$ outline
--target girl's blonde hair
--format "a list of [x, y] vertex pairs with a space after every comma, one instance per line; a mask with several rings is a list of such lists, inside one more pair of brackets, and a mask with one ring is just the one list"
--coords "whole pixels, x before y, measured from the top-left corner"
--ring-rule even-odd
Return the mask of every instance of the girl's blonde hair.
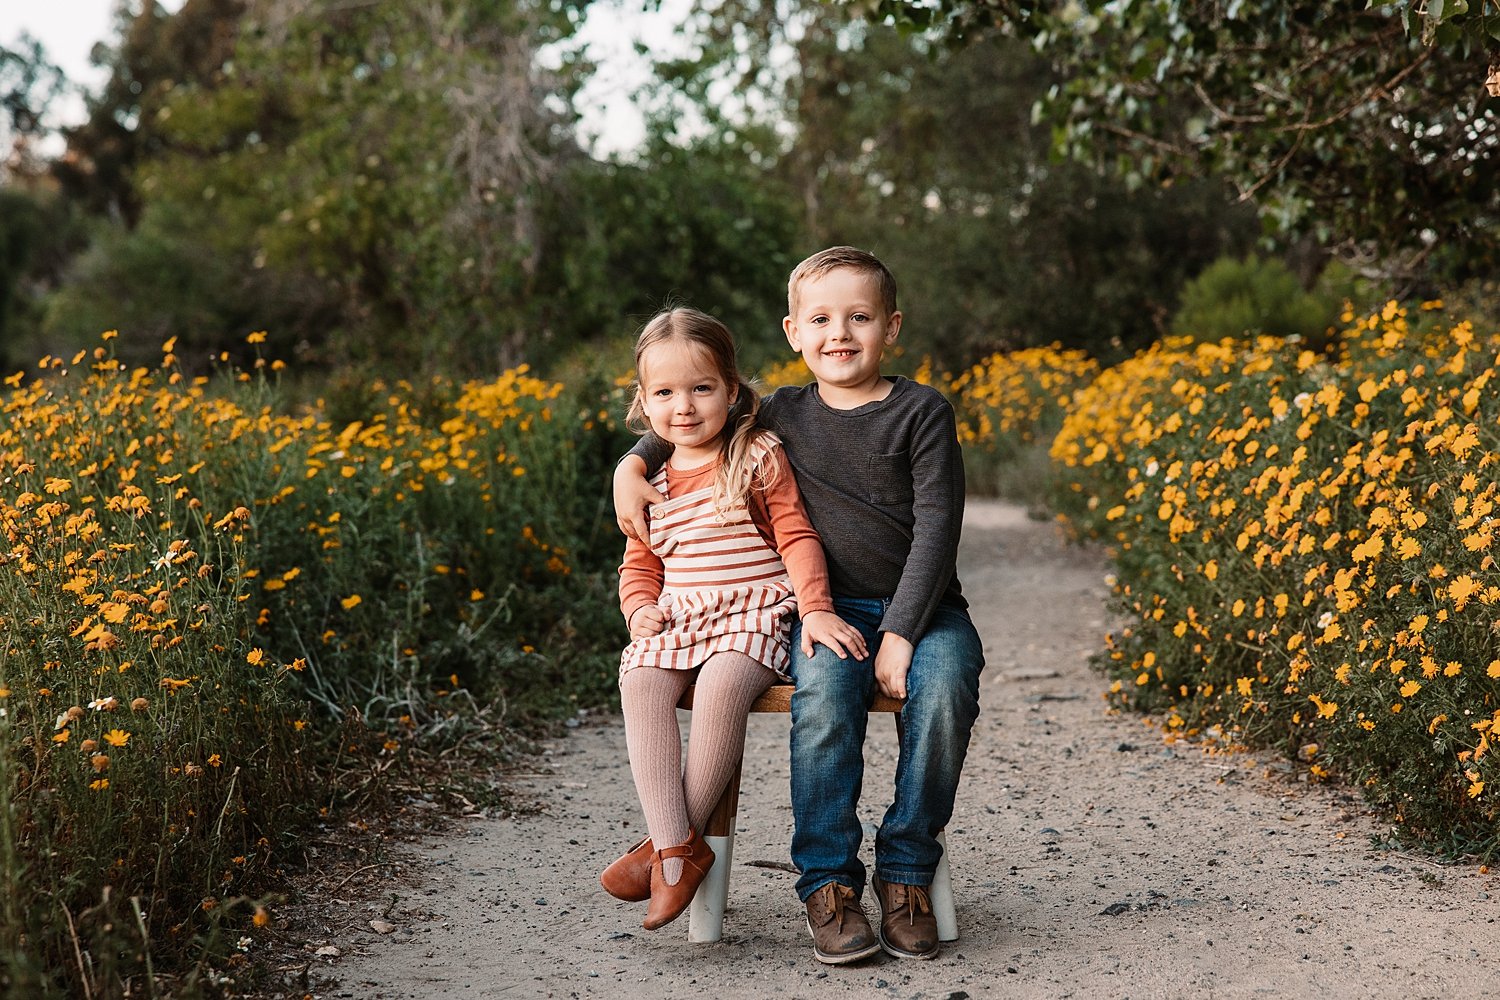
[[716, 318], [692, 308], [678, 307], [661, 311], [644, 325], [637, 338], [634, 353], [636, 375], [632, 400], [627, 413], [627, 425], [639, 435], [650, 430], [643, 403], [640, 378], [642, 358], [651, 347], [676, 340], [686, 342], [703, 351], [727, 387], [736, 394], [720, 436], [723, 461], [716, 477], [712, 499], [716, 510], [721, 516], [732, 509], [747, 504], [752, 487], [767, 488], [773, 485], [778, 471], [774, 465], [758, 469], [751, 462], [752, 447], [770, 433], [755, 425], [761, 399], [753, 383], [742, 376], [738, 370], [736, 345], [732, 333]]

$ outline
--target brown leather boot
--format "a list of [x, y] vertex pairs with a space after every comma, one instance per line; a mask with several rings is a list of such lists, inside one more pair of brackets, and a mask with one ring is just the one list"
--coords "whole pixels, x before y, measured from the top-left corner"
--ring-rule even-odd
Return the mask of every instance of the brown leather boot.
[[880, 946], [890, 955], [901, 958], [929, 959], [937, 955], [939, 948], [937, 924], [930, 902], [928, 887], [895, 883], [884, 883], [876, 876], [872, 883], [881, 909]]
[[[643, 928], [656, 929], [676, 919], [690, 904], [698, 887], [711, 868], [715, 859], [713, 851], [696, 831], [690, 830], [688, 840], [682, 844], [657, 851], [653, 854], [650, 869], [650, 901]], [[670, 885], [665, 882], [662, 871], [662, 860], [679, 856], [682, 860], [682, 873], [677, 883]]]
[[880, 944], [853, 890], [837, 882], [830, 882], [820, 887], [806, 900], [807, 924], [813, 939], [815, 956], [821, 963], [837, 965], [849, 963], [871, 956], [880, 950]]
[[653, 850], [649, 836], [632, 847], [623, 855], [607, 867], [600, 876], [600, 882], [606, 892], [619, 899], [632, 902], [646, 900], [650, 895], [650, 872]]

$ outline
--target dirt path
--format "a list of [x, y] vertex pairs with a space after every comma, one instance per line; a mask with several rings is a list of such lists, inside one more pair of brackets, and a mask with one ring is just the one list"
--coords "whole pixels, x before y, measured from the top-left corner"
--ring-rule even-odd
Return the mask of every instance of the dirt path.
[[[645, 905], [617, 903], [597, 888], [597, 871], [642, 833], [618, 717], [586, 720], [515, 781], [542, 806], [538, 816], [470, 820], [454, 834], [410, 854], [399, 886], [379, 899], [350, 900], [347, 927], [323, 942], [343, 951], [325, 970], [341, 983], [318, 996], [370, 998], [544, 997], [717, 998], [852, 996], [902, 998], [1500, 996], [1500, 879], [1469, 867], [1444, 868], [1414, 856], [1371, 848], [1378, 827], [1348, 794], [1303, 784], [1268, 759], [1209, 757], [1188, 746], [1169, 747], [1141, 718], [1107, 714], [1100, 678], [1085, 665], [1106, 630], [1104, 565], [1098, 553], [1067, 547], [1051, 525], [1028, 521], [1013, 506], [975, 501], [966, 524], [961, 572], [989, 658], [982, 687], [983, 705], [949, 837], [961, 938], [930, 963], [879, 958], [852, 967], [826, 968], [814, 960], [790, 872], [764, 864], [788, 862], [787, 717], [752, 716], [724, 941], [689, 947], [685, 919], [653, 933], [638, 927]], [[894, 766], [892, 733], [872, 722], [863, 814], [872, 823], [883, 810]], [[395, 929], [375, 934], [366, 922], [382, 916]]]

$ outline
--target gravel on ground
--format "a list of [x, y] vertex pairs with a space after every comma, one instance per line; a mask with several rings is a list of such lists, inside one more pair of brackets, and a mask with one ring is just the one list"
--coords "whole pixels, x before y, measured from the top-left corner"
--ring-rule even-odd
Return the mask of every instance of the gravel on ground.
[[[617, 715], [589, 715], [506, 780], [536, 807], [507, 817], [473, 817], [403, 852], [389, 892], [327, 900], [338, 919], [306, 947], [338, 950], [312, 960], [331, 983], [316, 996], [385, 1000], [512, 997], [743, 998], [1159, 998], [1440, 997], [1500, 995], [1497, 877], [1475, 866], [1450, 866], [1383, 846], [1385, 830], [1349, 789], [1308, 783], [1300, 768], [1265, 755], [1213, 755], [1190, 743], [1169, 741], [1148, 719], [1109, 710], [1103, 678], [1087, 665], [1109, 629], [1107, 565], [1099, 550], [1068, 545], [1055, 527], [1003, 502], [974, 500], [966, 516], [960, 573], [986, 652], [982, 705], [948, 839], [961, 937], [930, 962], [877, 957], [855, 965], [829, 968], [815, 961], [789, 864], [787, 716], [758, 714], [750, 719], [724, 937], [718, 944], [688, 944], [686, 918], [653, 933], [639, 927], [645, 905], [618, 902], [601, 892], [597, 872], [644, 833]], [[875, 718], [868, 739], [862, 814], [870, 830], [888, 802], [894, 766], [894, 734]]]

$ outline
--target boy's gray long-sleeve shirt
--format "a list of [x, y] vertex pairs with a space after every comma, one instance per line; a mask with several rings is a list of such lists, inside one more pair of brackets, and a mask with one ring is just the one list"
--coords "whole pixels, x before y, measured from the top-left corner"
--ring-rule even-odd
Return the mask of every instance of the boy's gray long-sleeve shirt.
[[[827, 553], [834, 595], [890, 599], [881, 627], [915, 643], [921, 638], [937, 606], [945, 601], [965, 607], [955, 567], [965, 498], [964, 472], [952, 407], [938, 391], [896, 375], [887, 398], [850, 410], [837, 410], [822, 402], [816, 384], [780, 389], [763, 401], [759, 423], [782, 438], [808, 513]], [[671, 455], [671, 447], [649, 434], [630, 451], [647, 463], [649, 478]]]

